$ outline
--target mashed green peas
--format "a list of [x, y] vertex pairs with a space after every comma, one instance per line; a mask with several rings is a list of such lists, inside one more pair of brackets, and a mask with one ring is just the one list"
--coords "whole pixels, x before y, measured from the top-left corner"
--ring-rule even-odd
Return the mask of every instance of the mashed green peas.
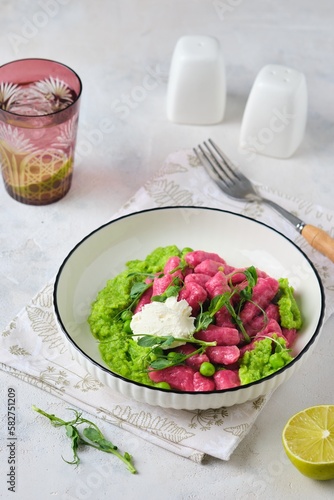
[[[268, 338], [255, 342], [253, 349], [245, 352], [240, 362], [239, 377], [242, 385], [254, 382], [263, 378], [275, 372], [293, 360], [293, 359], [286, 347], [286, 340], [274, 334], [272, 338]], [[272, 345], [273, 339], [276, 345], [274, 353], [272, 351]]]
[[91, 312], [88, 320], [93, 336], [100, 341], [99, 347], [102, 359], [107, 363], [111, 370], [127, 378], [148, 385], [154, 385], [147, 374], [147, 368], [152, 360], [151, 349], [138, 346], [136, 341], [127, 333], [126, 322], [121, 317], [123, 311], [134, 306], [133, 300], [130, 296], [132, 286], [137, 282], [143, 282], [146, 276], [139, 273], [154, 273], [162, 271], [165, 264], [171, 256], [181, 256], [182, 252], [174, 245], [164, 247], [158, 247], [143, 260], [133, 260], [126, 263], [126, 270], [108, 281], [104, 289], [99, 292], [91, 307]]

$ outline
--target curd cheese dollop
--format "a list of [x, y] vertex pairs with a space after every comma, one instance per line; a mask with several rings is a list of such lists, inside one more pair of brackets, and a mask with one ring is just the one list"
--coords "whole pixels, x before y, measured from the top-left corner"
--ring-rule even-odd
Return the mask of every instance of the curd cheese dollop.
[[[134, 339], [138, 339], [144, 335], [151, 335], [164, 337], [171, 335], [175, 337], [188, 339], [194, 333], [195, 329], [194, 323], [195, 318], [190, 315], [192, 311], [187, 301], [183, 299], [178, 301], [176, 296], [168, 297], [165, 302], [152, 302], [143, 306], [141, 310], [133, 316], [130, 325], [132, 330], [135, 335]], [[187, 342], [175, 341], [169, 348], [184, 344]]]

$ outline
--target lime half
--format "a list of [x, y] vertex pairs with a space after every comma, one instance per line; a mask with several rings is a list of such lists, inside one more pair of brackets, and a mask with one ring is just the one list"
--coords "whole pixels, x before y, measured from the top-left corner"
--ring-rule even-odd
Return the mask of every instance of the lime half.
[[310, 478], [318, 480], [327, 480], [334, 479], [334, 405], [320, 405], [305, 409], [291, 417], [285, 426], [282, 435], [283, 445], [287, 455], [293, 464], [301, 473]]

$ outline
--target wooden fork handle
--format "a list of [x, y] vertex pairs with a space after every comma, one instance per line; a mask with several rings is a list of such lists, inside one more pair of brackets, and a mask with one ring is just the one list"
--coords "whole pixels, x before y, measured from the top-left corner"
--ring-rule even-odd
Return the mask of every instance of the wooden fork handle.
[[334, 239], [327, 233], [323, 230], [310, 224], [306, 224], [302, 230], [301, 235], [308, 241], [311, 246], [327, 257], [334, 262]]

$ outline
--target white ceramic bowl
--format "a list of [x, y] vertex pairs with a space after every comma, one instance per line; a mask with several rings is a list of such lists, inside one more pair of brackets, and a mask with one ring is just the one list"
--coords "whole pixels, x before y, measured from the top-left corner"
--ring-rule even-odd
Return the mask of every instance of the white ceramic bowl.
[[[217, 408], [242, 403], [268, 393], [292, 377], [300, 366], [306, 361], [314, 346], [321, 328], [325, 308], [323, 288], [317, 272], [305, 254], [285, 236], [264, 224], [241, 215], [217, 209], [188, 207], [167, 207], [133, 213], [110, 222], [94, 231], [77, 244], [64, 261], [57, 275], [54, 291], [54, 302], [57, 319], [68, 341], [75, 359], [91, 374], [110, 388], [138, 401], [163, 407], [187, 410]], [[304, 324], [294, 349], [295, 360], [274, 374], [254, 383], [221, 391], [196, 393], [168, 391], [130, 381], [110, 371], [101, 358], [97, 342], [91, 334], [87, 321], [91, 304], [109, 279], [123, 270], [127, 261], [133, 259], [143, 259], [158, 246], [172, 245], [219, 253], [229, 264], [240, 267], [254, 265], [276, 278], [287, 277], [300, 298], [300, 305], [304, 318]]]

